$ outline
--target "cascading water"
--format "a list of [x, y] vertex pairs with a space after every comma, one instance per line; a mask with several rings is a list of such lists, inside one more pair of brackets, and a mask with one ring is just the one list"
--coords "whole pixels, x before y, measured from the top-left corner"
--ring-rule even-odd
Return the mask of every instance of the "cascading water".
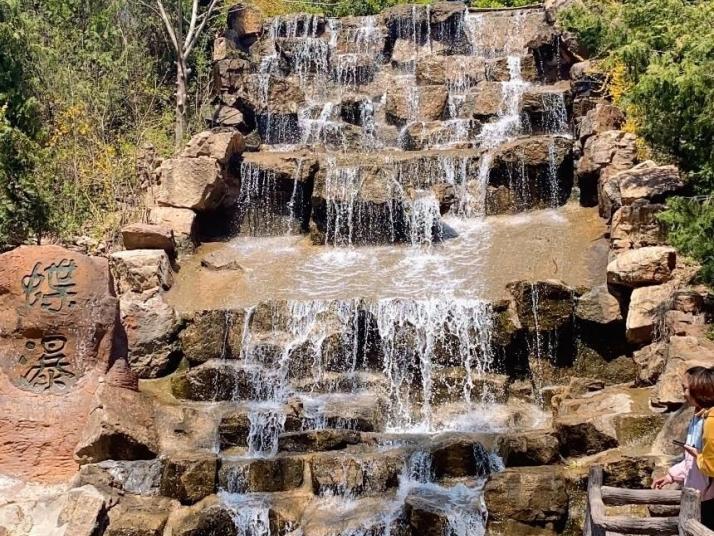
[[[524, 93], [538, 86], [529, 70], [527, 11], [502, 14], [508, 27], [491, 28], [491, 14], [460, 12], [446, 22], [433, 22], [429, 6], [411, 6], [391, 23], [380, 17], [329, 19], [307, 14], [273, 20], [264, 39], [266, 53], [252, 72], [257, 81], [263, 151], [282, 159], [277, 173], [246, 156], [241, 168], [239, 212], [251, 235], [264, 226], [278, 234], [297, 230], [305, 195], [312, 198], [312, 225], [321, 214], [324, 224], [314, 236], [330, 247], [321, 262], [339, 262], [342, 255], [358, 255], [362, 244], [407, 243], [409, 254], [399, 268], [405, 279], [415, 264], [440, 263], [438, 243], [449, 233], [441, 217], [446, 210], [461, 221], [485, 219], [493, 173], [502, 147], [530, 131], [524, 121]], [[503, 466], [483, 448], [474, 450], [476, 475], [455, 485], [435, 474], [429, 440], [438, 433], [499, 432], [509, 429], [509, 417], [495, 417], [503, 363], [496, 363], [493, 335], [498, 315], [489, 303], [472, 297], [455, 297], [463, 279], [437, 281], [434, 275], [414, 291], [386, 295], [356, 286], [336, 299], [307, 299], [260, 303], [246, 311], [240, 356], [225, 356], [222, 365], [233, 375], [234, 391], [215, 397], [242, 415], [249, 426], [245, 443], [234, 447], [223, 459], [236, 465], [224, 483], [223, 502], [230, 507], [240, 536], [276, 536], [270, 493], [250, 492], [251, 463], [284, 460], [283, 439], [289, 434], [333, 430], [372, 435], [368, 446], [364, 442], [314, 454], [336, 461], [333, 480], [323, 483], [315, 469], [298, 493], [313, 487], [307, 512], [317, 511], [340, 527], [311, 531], [295, 524], [279, 533], [334, 536], [397, 536], [408, 498], [438, 505], [448, 536], [484, 535], [486, 514], [480, 491], [487, 475]], [[548, 134], [567, 134], [569, 126], [566, 102], [561, 93], [543, 92], [543, 130]], [[547, 204], [560, 206], [558, 147], [552, 142], [547, 151]], [[381, 470], [376, 455], [396, 456], [403, 465], [386, 491], [370, 480]], [[489, 113], [477, 114], [469, 104], [485, 86], [500, 89], [500, 99]], [[526, 168], [514, 168], [506, 186], [519, 199], [529, 196]], [[271, 109], [278, 81], [295, 94], [295, 101]], [[311, 187], [303, 192], [306, 161], [313, 156], [317, 164]], [[548, 352], [537, 328], [533, 351], [539, 358]], [[290, 181], [285, 155], [302, 155]], [[314, 266], [285, 266], [300, 273], [321, 268]], [[465, 262], [478, 272], [477, 259], [465, 258]], [[473, 232], [488, 237], [488, 227]], [[325, 280], [322, 287], [342, 283]], [[438, 64], [432, 72], [427, 61]]]

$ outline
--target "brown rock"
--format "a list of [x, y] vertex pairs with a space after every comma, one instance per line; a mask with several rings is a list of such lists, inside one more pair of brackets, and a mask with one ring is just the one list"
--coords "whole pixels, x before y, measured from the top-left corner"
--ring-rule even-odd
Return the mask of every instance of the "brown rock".
[[188, 250], [192, 249], [193, 243], [193, 231], [196, 215], [194, 211], [190, 209], [184, 209], [169, 207], [154, 207], [150, 210], [148, 219], [150, 223], [165, 226], [171, 229], [173, 232], [176, 245], [179, 250]]
[[129, 350], [128, 361], [132, 370], [142, 379], [158, 378], [172, 371], [180, 359], [180, 346], [178, 340], [178, 336], [182, 323], [173, 307], [166, 302], [163, 296], [159, 294], [145, 300], [142, 296], [134, 294], [127, 294], [122, 297], [120, 302], [122, 323], [126, 331]]
[[179, 337], [181, 348], [184, 355], [192, 365], [198, 365], [212, 359], [238, 357], [241, 351], [244, 323], [244, 311], [224, 311], [216, 310], [197, 312], [188, 320], [188, 325], [181, 333]]
[[599, 103], [582, 118], [577, 131], [582, 143], [588, 138], [593, 135], [608, 131], [619, 130], [625, 122], [625, 117], [622, 111], [617, 107], [613, 105], [605, 103]]
[[[80, 465], [108, 460], [138, 460], [155, 458], [158, 452], [158, 444], [154, 422], [152, 402], [148, 396], [132, 390], [104, 385], [97, 392], [94, 405], [89, 414], [89, 420], [75, 449], [75, 458]], [[126, 408], [131, 408], [130, 413]]]
[[354, 445], [360, 443], [361, 437], [359, 432], [348, 430], [340, 430], [326, 429], [324, 430], [316, 430], [300, 431], [281, 434], [279, 438], [279, 450], [287, 452], [310, 452], [339, 450], [343, 449], [349, 445]]
[[173, 233], [172, 229], [163, 225], [136, 223], [125, 227], [121, 230], [124, 247], [128, 250], [149, 250], [153, 249], [160, 250], [173, 251], [175, 248]]
[[489, 520], [498, 521], [514, 520], [521, 523], [540, 526], [553, 522], [556, 526], [564, 524], [568, 511], [568, 497], [565, 480], [559, 468], [551, 466], [535, 467], [509, 469], [492, 475], [484, 490], [484, 496], [489, 514]]
[[180, 155], [188, 158], [209, 157], [214, 159], [223, 165], [227, 164], [231, 159], [240, 155], [245, 151], [245, 141], [242, 134], [234, 130], [217, 130], [215, 131], [205, 131], [193, 136]]
[[634, 287], [664, 283], [670, 280], [676, 264], [677, 255], [675, 249], [670, 247], [652, 246], [623, 252], [608, 264], [607, 271], [608, 283], [613, 284]]
[[578, 319], [603, 325], [623, 320], [618, 300], [610, 293], [606, 285], [601, 285], [592, 289], [578, 298], [575, 313]]
[[131, 293], [135, 293], [147, 298], [158, 293], [162, 290], [169, 290], [173, 284], [173, 272], [169, 258], [165, 251], [157, 250], [132, 250], [113, 253], [110, 257], [110, 264], [115, 283], [117, 294], [124, 295]]
[[229, 248], [225, 248], [212, 252], [206, 255], [201, 261], [201, 266], [214, 271], [243, 271], [242, 267], [235, 251]]
[[97, 489], [90, 485], [81, 487], [72, 489], [68, 492], [66, 502], [58, 518], [58, 526], [64, 529], [64, 534], [75, 536], [93, 536], [100, 529], [102, 518], [106, 510], [106, 499]]
[[94, 394], [101, 378], [113, 362], [112, 346], [118, 309], [110, 284], [107, 259], [90, 257], [55, 246], [23, 246], [0, 256], [0, 395], [0, 405], [3, 409], [0, 421], [0, 472], [10, 476], [55, 481], [64, 480], [77, 470], [72, 454], [92, 407]]
[[301, 457], [283, 457], [234, 461], [222, 461], [218, 476], [220, 488], [233, 493], [281, 492], [298, 488], [303, 485], [304, 461]]
[[228, 24], [229, 28], [233, 31], [238, 38], [257, 36], [261, 34], [263, 30], [263, 18], [261, 12], [255, 7], [249, 4], [238, 4], [230, 9], [229, 13]]
[[464, 106], [464, 110], [473, 117], [480, 120], [488, 120], [496, 116], [502, 108], [503, 94], [503, 87], [500, 82], [482, 81], [467, 96]]
[[120, 499], [119, 503], [110, 509], [108, 517], [108, 524], [104, 532], [104, 536], [162, 536], [168, 518], [172, 510], [178, 506], [176, 502], [166, 498], [143, 497], [127, 495]]
[[663, 324], [666, 312], [670, 309], [673, 290], [670, 284], [638, 288], [632, 291], [626, 323], [626, 336], [628, 341], [637, 344], [646, 344], [650, 342]]
[[612, 217], [610, 237], [611, 237], [611, 248], [616, 252], [623, 250], [662, 245], [666, 244], [666, 234], [664, 226], [656, 217], [665, 209], [664, 205], [658, 204], [650, 204], [645, 201], [622, 207], [615, 212]]
[[489, 462], [485, 454], [485, 449], [478, 441], [467, 439], [447, 439], [440, 442], [432, 452], [432, 464], [434, 472], [436, 478], [451, 477], [458, 478], [466, 476], [486, 476], [489, 472]]
[[560, 281], [554, 280], [536, 281], [538, 282], [522, 281], [512, 282], [506, 286], [515, 300], [518, 317], [522, 325], [531, 331], [535, 331], [536, 327], [543, 332], [561, 328], [569, 324], [572, 320], [576, 302], [574, 290]]
[[402, 125], [414, 120], [432, 121], [442, 119], [448, 99], [448, 91], [445, 86], [435, 85], [419, 86], [413, 95], [408, 88], [401, 85], [393, 85], [388, 88], [385, 107], [385, 112], [391, 124]]
[[183, 504], [193, 504], [215, 493], [218, 467], [218, 461], [216, 457], [211, 455], [202, 455], [197, 457], [185, 458], [171, 458], [165, 464], [161, 480], [161, 495], [177, 499]]
[[177, 508], [171, 512], [166, 524], [165, 534], [173, 536], [238, 536], [238, 530], [235, 525], [231, 510], [222, 504], [216, 496], [211, 496], [192, 506]]
[[336, 452], [324, 452], [315, 455], [310, 462], [313, 492], [317, 494], [336, 493], [341, 493], [364, 496], [369, 495], [382, 494], [398, 486], [399, 475], [402, 469], [404, 460], [402, 453], [395, 451], [368, 453], [356, 455], [348, 453]]
[[633, 358], [637, 366], [637, 374], [636, 385], [641, 386], [647, 386], [655, 384], [664, 370], [667, 360], [667, 345], [663, 342], [656, 342], [633, 353]]
[[214, 207], [222, 198], [224, 191], [223, 179], [220, 167], [216, 159], [204, 156], [194, 158], [178, 157], [165, 160], [159, 169], [160, 185], [156, 198], [159, 205], [198, 210], [204, 210]]
[[78, 475], [79, 485], [91, 484], [106, 494], [111, 494], [117, 491], [138, 496], [155, 496], [159, 494], [160, 481], [163, 470], [163, 461], [159, 459], [148, 460], [119, 461], [111, 460], [104, 461], [96, 464], [86, 464], [81, 467]]
[[689, 367], [698, 366], [710, 367], [714, 365], [714, 343], [708, 340], [694, 337], [688, 337], [672, 336], [668, 348], [665, 368], [658, 381], [655, 392], [651, 400], [652, 405], [658, 407], [664, 407], [668, 409], [676, 409], [684, 403], [684, 399], [681, 384], [683, 375]]
[[539, 431], [505, 435], [499, 439], [497, 448], [504, 463], [507, 467], [547, 465], [557, 463], [560, 457], [559, 451], [560, 447], [558, 438], [555, 433]]
[[652, 162], [648, 167], [640, 166], [628, 172], [624, 172], [618, 176], [620, 193], [623, 205], [630, 205], [636, 201], [643, 199], [653, 202], [660, 202], [669, 196], [674, 195], [682, 190], [684, 186], [677, 167], [673, 166], [657, 166]]

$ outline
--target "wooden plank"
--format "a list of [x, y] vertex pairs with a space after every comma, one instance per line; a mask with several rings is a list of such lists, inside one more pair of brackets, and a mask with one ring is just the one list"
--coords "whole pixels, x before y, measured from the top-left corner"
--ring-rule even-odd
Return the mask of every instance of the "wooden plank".
[[712, 531], [703, 525], [697, 520], [691, 519], [685, 523], [685, 529], [684, 533], [688, 536], [714, 536], [714, 531]]
[[607, 531], [636, 535], [654, 535], [661, 536], [667, 534], [677, 534], [679, 523], [679, 518], [638, 518], [623, 516], [610, 516], [604, 518], [602, 522], [602, 527]]
[[682, 491], [682, 495], [679, 518], [679, 536], [687, 536], [686, 531], [686, 526], [690, 520], [698, 522], [701, 520], [701, 508], [700, 491], [690, 488], [684, 488]]
[[620, 506], [624, 505], [641, 504], [679, 505], [682, 497], [682, 492], [679, 490], [646, 490], [642, 489], [636, 490], [602, 486], [601, 491], [603, 502], [607, 505]]
[[590, 516], [590, 536], [605, 536], [606, 529], [602, 524], [605, 513], [605, 507], [602, 500], [601, 491], [603, 480], [603, 468], [599, 465], [593, 465], [590, 470], [588, 481], [588, 501]]

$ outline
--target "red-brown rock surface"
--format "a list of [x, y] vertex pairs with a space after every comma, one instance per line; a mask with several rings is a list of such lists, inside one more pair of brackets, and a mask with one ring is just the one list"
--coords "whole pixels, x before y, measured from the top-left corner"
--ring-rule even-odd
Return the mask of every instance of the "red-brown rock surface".
[[98, 383], [111, 364], [117, 305], [111, 286], [107, 259], [89, 257], [57, 246], [23, 246], [0, 256], [0, 408], [0, 472], [11, 476], [60, 482], [78, 469], [72, 455], [89, 412]]

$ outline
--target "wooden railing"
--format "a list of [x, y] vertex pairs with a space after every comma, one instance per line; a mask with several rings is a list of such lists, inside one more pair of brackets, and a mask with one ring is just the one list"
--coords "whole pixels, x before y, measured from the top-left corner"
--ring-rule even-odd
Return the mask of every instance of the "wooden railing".
[[[713, 532], [700, 523], [701, 515], [700, 496], [697, 490], [686, 488], [682, 490], [635, 490], [603, 486], [603, 467], [595, 464], [589, 472], [586, 518], [583, 534], [587, 536], [649, 535], [668, 536], [714, 536]], [[675, 506], [679, 505], [679, 515], [675, 517], [651, 517], [639, 518], [627, 516], [608, 516], [605, 512], [605, 506], [635, 505], [636, 504]]]

